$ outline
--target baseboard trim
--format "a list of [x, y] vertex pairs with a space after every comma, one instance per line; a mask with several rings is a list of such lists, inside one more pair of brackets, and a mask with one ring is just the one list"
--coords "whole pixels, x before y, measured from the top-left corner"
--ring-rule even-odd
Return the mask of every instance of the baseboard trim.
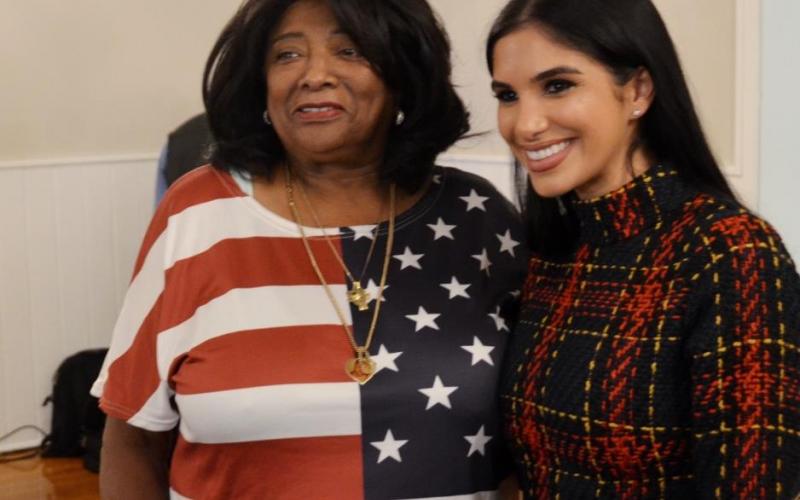
[[13, 443], [4, 444], [0, 444], [0, 453], [7, 453], [28, 450], [40, 447], [43, 438], [39, 437], [41, 438], [36, 439], [32, 439], [20, 441]]

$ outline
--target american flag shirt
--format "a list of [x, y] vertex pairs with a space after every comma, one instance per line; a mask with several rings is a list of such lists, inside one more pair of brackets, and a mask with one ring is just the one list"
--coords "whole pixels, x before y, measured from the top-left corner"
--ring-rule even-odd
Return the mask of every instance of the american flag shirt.
[[[454, 169], [437, 167], [431, 188], [415, 206], [398, 216], [380, 317], [370, 351], [378, 370], [365, 386], [350, 379], [343, 366], [354, 354], [333, 307], [310, 264], [296, 225], [261, 206], [230, 174], [205, 166], [186, 175], [169, 190], [146, 234], [103, 369], [92, 390], [107, 414], [149, 431], [179, 430], [170, 473], [171, 498], [382, 499], [496, 499], [498, 484], [509, 472], [497, 409], [498, 372], [526, 263], [520, 220], [511, 206], [485, 179]], [[359, 274], [375, 237], [375, 249], [362, 281], [372, 297], [368, 311], [344, 307], [358, 344], [363, 344], [371, 321], [387, 237], [387, 224], [325, 229], [350, 269]], [[320, 268], [342, 307], [346, 305], [347, 279], [319, 229], [304, 228]]]

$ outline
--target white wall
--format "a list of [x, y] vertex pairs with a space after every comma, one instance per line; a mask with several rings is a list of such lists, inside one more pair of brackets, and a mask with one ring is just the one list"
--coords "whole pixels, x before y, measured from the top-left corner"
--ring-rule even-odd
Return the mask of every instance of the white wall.
[[491, 93], [489, 76], [484, 55], [484, 44], [492, 22], [506, 1], [502, 0], [484, 0], [473, 2], [466, 9], [464, 0], [429, 0], [434, 9], [440, 16], [450, 37], [453, 51], [453, 80], [471, 115], [471, 132], [480, 135], [458, 143], [438, 161], [443, 164], [455, 166], [481, 175], [492, 181], [505, 196], [515, 198], [511, 156], [504, 142], [496, 130], [496, 102]]
[[800, 190], [800, 164], [798, 152], [798, 118], [800, 114], [800, 59], [797, 48], [800, 44], [800, 3], [795, 0], [763, 0], [762, 108], [760, 209], [763, 215], [779, 230], [795, 260], [800, 259], [800, 203], [798, 197]]
[[679, 53], [693, 97], [710, 142], [720, 162], [726, 166], [734, 162], [735, 85], [736, 71], [736, 2], [732, 0], [654, 0], [669, 29]]
[[200, 79], [205, 59], [217, 34], [238, 5], [240, 0], [25, 0], [1, 2], [0, 28], [0, 161], [136, 154], [150, 154], [158, 150], [166, 132], [185, 119], [202, 109]]
[[430, 0], [431, 4], [443, 20], [451, 40], [454, 66], [453, 80], [472, 114], [472, 132], [487, 132], [486, 135], [462, 142], [453, 149], [453, 153], [489, 156], [507, 156], [507, 148], [496, 130], [496, 102], [493, 97], [490, 86], [491, 81], [486, 64], [484, 53], [485, 41], [492, 23], [506, 1], [502, 0], [483, 0], [467, 3], [463, 0]]
[[[240, 0], [140, 0], [132, 3], [119, 0], [27, 0], [23, 2], [5, 2], [0, 20], [0, 67], [4, 68], [0, 97], [0, 161], [137, 154], [156, 153], [166, 131], [201, 108], [199, 80], [205, 58], [219, 30], [238, 4]], [[716, 151], [726, 165], [733, 160], [734, 56], [735, 1], [727, 0], [656, 0], [674, 35]], [[452, 152], [490, 156], [506, 156], [505, 146], [494, 131], [496, 105], [490, 93], [483, 48], [490, 24], [505, 0], [483, 0], [465, 5], [464, 0], [430, 0], [443, 18], [454, 43], [455, 79], [473, 114], [473, 130], [491, 132], [485, 137], [459, 144]], [[709, 33], [713, 33], [714, 43], [707, 43]]]

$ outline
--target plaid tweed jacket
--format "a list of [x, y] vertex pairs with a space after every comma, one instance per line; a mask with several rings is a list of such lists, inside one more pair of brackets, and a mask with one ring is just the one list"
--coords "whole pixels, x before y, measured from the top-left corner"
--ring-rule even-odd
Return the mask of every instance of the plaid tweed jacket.
[[800, 278], [778, 235], [765, 222], [740, 207], [697, 192], [667, 168], [654, 167], [624, 188], [601, 198], [585, 202], [573, 200], [571, 205], [581, 225], [580, 242], [574, 254], [562, 261], [531, 258], [519, 322], [511, 341], [503, 383], [502, 402], [508, 433], [525, 498], [681, 498], [757, 499], [764, 498], [794, 498], [800, 491]]

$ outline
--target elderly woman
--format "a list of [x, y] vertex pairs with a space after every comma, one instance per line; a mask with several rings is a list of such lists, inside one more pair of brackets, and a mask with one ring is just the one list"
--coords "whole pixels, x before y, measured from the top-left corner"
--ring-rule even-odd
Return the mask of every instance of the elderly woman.
[[511, 320], [505, 315], [525, 272], [519, 222], [509, 204], [484, 180], [453, 169], [434, 166], [435, 158], [468, 130], [468, 116], [451, 84], [448, 40], [425, 0], [248, 0], [224, 30], [211, 55], [205, 77], [205, 102], [215, 142], [210, 165], [193, 171], [171, 186], [145, 237], [104, 368], [93, 389], [109, 417], [102, 456], [101, 489], [107, 498], [428, 498], [432, 497], [495, 498], [506, 468], [496, 412], [498, 370]]

